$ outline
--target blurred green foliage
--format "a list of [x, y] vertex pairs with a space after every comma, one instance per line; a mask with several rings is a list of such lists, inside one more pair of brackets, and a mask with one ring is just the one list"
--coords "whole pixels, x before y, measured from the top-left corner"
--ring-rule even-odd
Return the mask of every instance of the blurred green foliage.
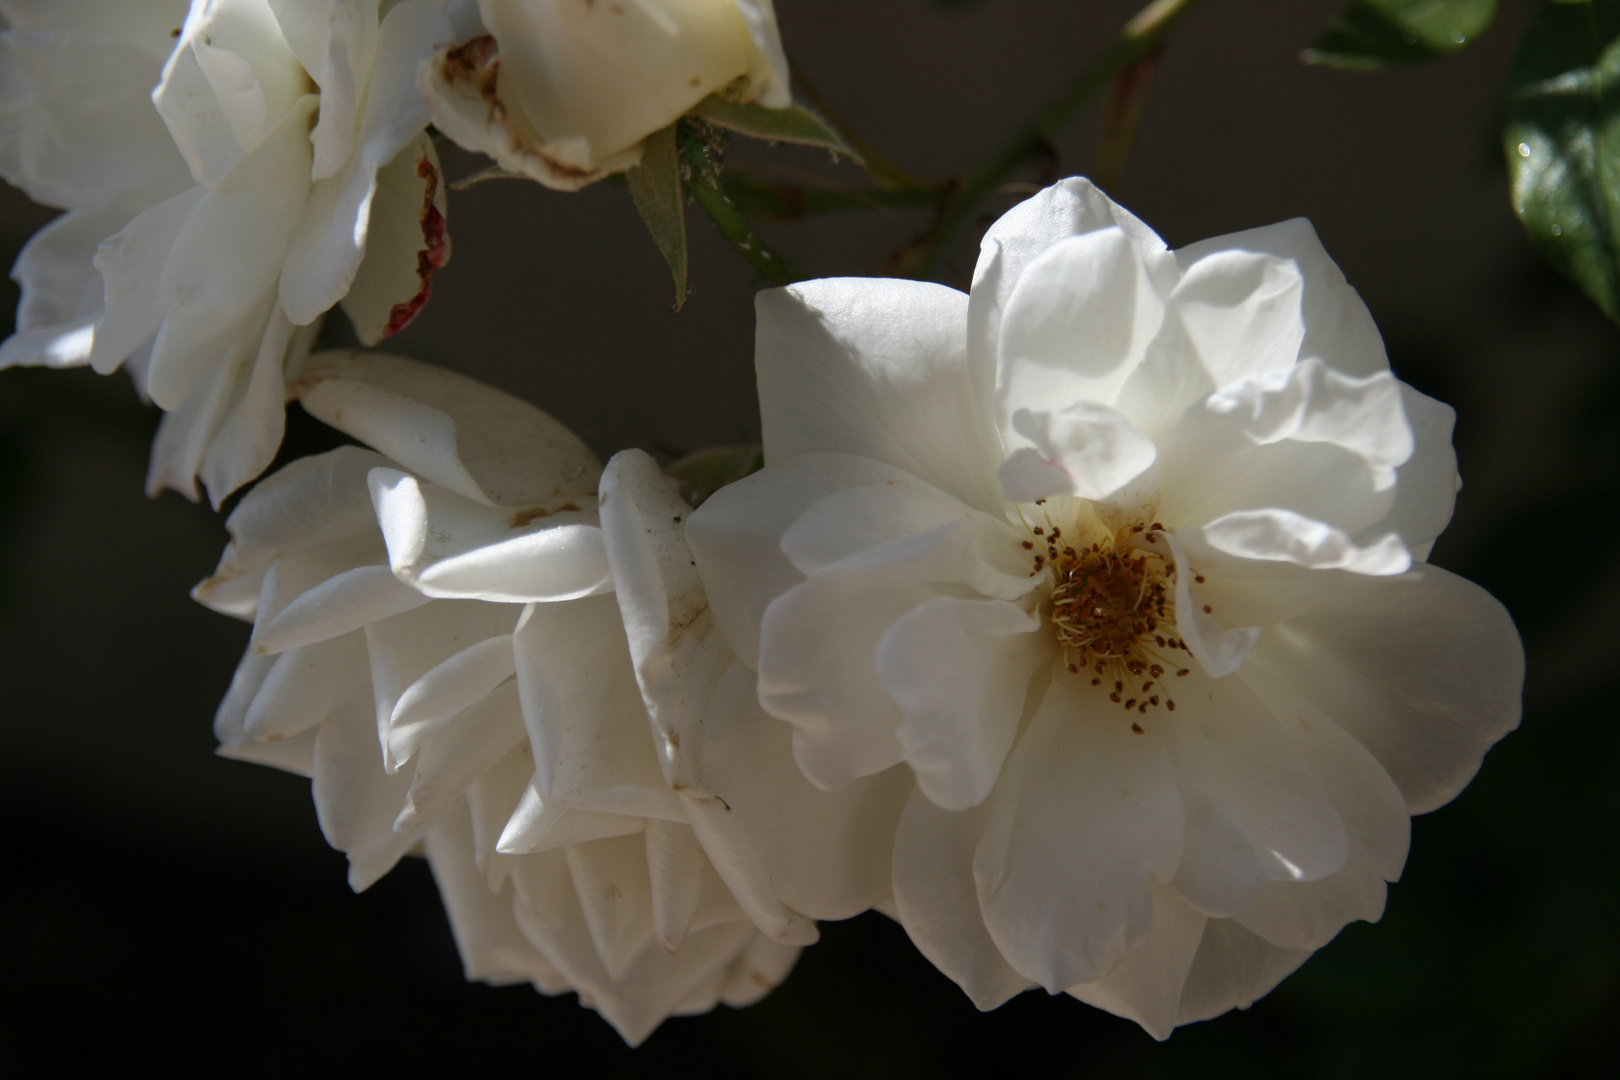
[[1611, 318], [1620, 320], [1620, 0], [1580, 0], [1544, 4], [1520, 43], [1513, 70], [1503, 144], [1511, 178], [1513, 207], [1538, 251], [1586, 292]]
[[1489, 28], [1497, 13], [1499, 0], [1355, 0], [1302, 55], [1306, 62], [1350, 70], [1379, 70], [1432, 61], [1457, 52]]

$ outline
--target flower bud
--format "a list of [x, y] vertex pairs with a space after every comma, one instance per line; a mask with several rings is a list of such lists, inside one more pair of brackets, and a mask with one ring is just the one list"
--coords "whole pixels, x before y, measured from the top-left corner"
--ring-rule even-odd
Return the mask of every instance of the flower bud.
[[428, 99], [435, 124], [460, 145], [492, 155], [501, 166], [562, 190], [575, 190], [607, 174], [627, 169], [639, 163], [643, 138], [668, 126], [711, 94], [779, 108], [789, 104], [787, 69], [770, 0], [480, 0], [479, 7], [487, 34], [439, 52], [419, 72], [419, 85]]

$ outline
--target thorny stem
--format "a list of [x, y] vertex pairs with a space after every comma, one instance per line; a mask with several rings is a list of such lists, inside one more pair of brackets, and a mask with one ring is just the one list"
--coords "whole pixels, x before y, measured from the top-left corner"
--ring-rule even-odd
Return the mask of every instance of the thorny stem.
[[685, 188], [707, 215], [724, 237], [755, 270], [774, 284], [785, 285], [805, 279], [791, 262], [771, 248], [755, 230], [726, 191], [721, 181], [719, 165], [714, 158], [710, 139], [698, 125], [691, 121], [682, 121], [677, 130], [680, 151], [686, 168]]
[[890, 269], [908, 276], [921, 277], [929, 272], [954, 234], [970, 217], [980, 200], [1026, 159], [1058, 135], [1079, 108], [1129, 68], [1162, 44], [1175, 25], [1203, 0], [1152, 0], [1125, 25], [1118, 40], [1101, 58], [1080, 72], [1065, 90], [1016, 133], [1014, 137], [956, 186], [942, 204], [928, 231], [894, 256]]

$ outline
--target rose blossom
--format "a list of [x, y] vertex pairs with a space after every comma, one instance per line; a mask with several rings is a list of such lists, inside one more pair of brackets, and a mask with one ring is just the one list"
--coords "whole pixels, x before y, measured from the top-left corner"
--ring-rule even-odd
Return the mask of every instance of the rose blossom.
[[269, 464], [282, 438], [285, 376], [306, 356], [320, 316], [339, 301], [368, 344], [402, 327], [425, 302], [432, 273], [448, 258], [442, 185], [414, 80], [417, 63], [455, 33], [434, 0], [394, 3], [380, 19], [380, 0], [196, 0], [191, 4], [85, 0], [46, 4], [7, 0], [6, 79], [0, 86], [0, 170], [38, 201], [70, 210], [31, 241], [14, 270], [25, 291], [16, 336], [0, 348], [0, 364], [90, 365], [106, 374], [127, 361], [140, 391], [167, 412], [154, 447], [147, 485], [154, 493], [168, 486], [195, 498], [200, 477], [215, 504]]
[[606, 175], [631, 168], [641, 160], [643, 138], [670, 125], [711, 93], [779, 109], [790, 104], [787, 68], [771, 0], [620, 0], [597, 3], [586, 0], [477, 0], [487, 34], [439, 53], [420, 68], [420, 84], [437, 127], [463, 147], [490, 155], [501, 167], [561, 190], [575, 190]]
[[[318, 355], [296, 387], [307, 410], [375, 448], [348, 447], [292, 463], [250, 490], [228, 522], [233, 541], [197, 599], [255, 623], [254, 637], [215, 723], [223, 754], [310, 773], [324, 835], [350, 857], [350, 883], [363, 890], [420, 843], [443, 893], [469, 978], [532, 982], [547, 994], [572, 989], [636, 1043], [668, 1015], [752, 1002], [781, 980], [816, 929], [805, 917], [845, 917], [888, 897], [887, 871], [850, 858], [871, 815], [862, 795], [819, 793], [798, 775], [772, 721], [751, 709], [718, 718], [710, 697], [732, 658], [713, 629], [681, 527], [689, 509], [647, 455], [630, 450], [601, 470], [584, 444], [542, 412], [464, 377], [401, 358], [343, 353]], [[690, 780], [711, 719], [716, 731], [738, 733], [730, 756], [749, 773], [735, 793], [743, 809], [764, 789], [805, 819], [780, 825], [735, 815], [725, 797]], [[784, 841], [802, 833], [806, 843], [788, 852]]]
[[1406, 857], [1410, 815], [1442, 806], [1469, 781], [1487, 748], [1517, 723], [1524, 657], [1508, 615], [1484, 590], [1422, 561], [1450, 516], [1457, 482], [1449, 409], [1394, 379], [1368, 312], [1302, 219], [1173, 250], [1084, 180], [1069, 179], [1014, 208], [988, 231], [969, 296], [938, 285], [873, 279], [819, 280], [759, 295], [757, 362], [767, 468], [711, 497], [690, 519], [689, 536], [718, 624], [756, 679], [762, 708], [790, 725], [799, 768], [824, 789], [904, 771], [916, 780], [892, 846], [896, 912], [919, 947], [984, 1009], [1035, 983], [1135, 1019], [1156, 1036], [1259, 998], [1351, 919], [1376, 919]]

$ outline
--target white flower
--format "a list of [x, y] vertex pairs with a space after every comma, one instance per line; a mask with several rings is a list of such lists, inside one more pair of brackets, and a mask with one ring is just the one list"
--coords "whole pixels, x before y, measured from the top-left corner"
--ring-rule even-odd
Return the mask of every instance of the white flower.
[[48, 5], [13, 1], [3, 6], [14, 30], [3, 38], [9, 62], [0, 92], [0, 169], [34, 199], [71, 210], [32, 240], [14, 272], [25, 288], [18, 335], [4, 345], [0, 364], [90, 365], [105, 374], [127, 362], [141, 392], [167, 412], [154, 449], [147, 485], [154, 493], [168, 486], [195, 498], [200, 477], [215, 504], [270, 463], [283, 431], [284, 378], [306, 355], [320, 316], [341, 300], [362, 341], [373, 342], [402, 327], [426, 301], [431, 275], [448, 257], [443, 193], [414, 78], [419, 61], [455, 35], [434, 0], [404, 0], [379, 19], [380, 0], [195, 0], [191, 5], [94, 0]]
[[610, 173], [624, 171], [640, 162], [643, 138], [671, 124], [713, 92], [779, 109], [790, 104], [787, 68], [771, 0], [477, 0], [487, 34], [440, 53], [422, 67], [419, 80], [438, 128], [463, 147], [490, 155], [504, 168], [562, 190], [575, 190]]
[[[325, 836], [349, 856], [351, 885], [363, 890], [421, 843], [443, 893], [470, 979], [530, 981], [547, 994], [573, 989], [634, 1044], [670, 1014], [752, 1002], [781, 980], [816, 929], [776, 896], [768, 865], [716, 795], [681, 782], [682, 755], [696, 752], [710, 686], [731, 660], [702, 614], [703, 600], [678, 528], [688, 510], [645, 454], [619, 455], [602, 483], [611, 508], [597, 514], [598, 463], [578, 439], [540, 411], [464, 377], [400, 358], [339, 353], [316, 356], [296, 387], [307, 410], [376, 448], [349, 447], [292, 463], [248, 492], [227, 524], [233, 539], [216, 573], [195, 592], [204, 603], [255, 622], [254, 637], [215, 723], [224, 754], [310, 773]], [[804, 782], [785, 753], [773, 755], [777, 784], [834, 803]], [[636, 612], [629, 641], [619, 605]], [[623, 583], [611, 597], [610, 571]]]
[[692, 517], [688, 534], [720, 628], [756, 675], [762, 707], [792, 725], [795, 757], [806, 776], [827, 790], [906, 768], [916, 779], [892, 848], [896, 912], [920, 948], [984, 1009], [1035, 983], [1135, 1019], [1156, 1036], [1260, 997], [1351, 919], [1376, 919], [1406, 856], [1410, 816], [1443, 805], [1467, 783], [1488, 747], [1517, 723], [1524, 657], [1508, 615], [1480, 588], [1420, 561], [1449, 518], [1457, 483], [1449, 409], [1394, 380], [1367, 309], [1300, 219], [1171, 251], [1150, 230], [1082, 179], [1053, 186], [1005, 215], [987, 234], [970, 296], [936, 285], [869, 279], [824, 280], [760, 294], [757, 359], [767, 468], [711, 497]]

